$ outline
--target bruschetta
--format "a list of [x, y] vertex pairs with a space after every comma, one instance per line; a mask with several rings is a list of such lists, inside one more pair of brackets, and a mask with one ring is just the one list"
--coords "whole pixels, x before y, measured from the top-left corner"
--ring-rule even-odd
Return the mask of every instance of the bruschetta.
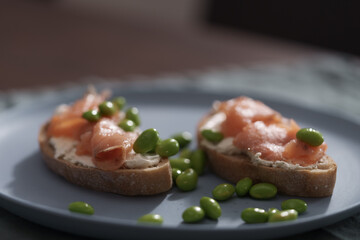
[[305, 141], [300, 140], [297, 136], [300, 128], [295, 121], [284, 117], [278, 112], [261, 102], [247, 97], [243, 96], [222, 102], [215, 102], [211, 111], [201, 119], [197, 129], [198, 145], [207, 153], [210, 167], [215, 174], [231, 182], [235, 183], [245, 177], [250, 177], [256, 182], [268, 182], [277, 186], [279, 192], [289, 195], [308, 197], [324, 197], [332, 195], [336, 180], [337, 165], [331, 157], [326, 154], [327, 145], [324, 141], [314, 146]]
[[83, 98], [70, 105], [60, 105], [56, 110], [53, 116], [41, 127], [38, 137], [39, 145], [46, 165], [54, 172], [74, 184], [96, 190], [131, 196], [138, 195], [153, 195], [168, 191], [172, 186], [171, 168], [168, 159], [154, 153], [142, 154], [134, 152], [133, 144], [141, 132], [139, 127], [124, 130], [118, 124], [127, 117], [120, 107], [113, 106], [109, 109], [100, 109], [100, 104], [107, 103], [108, 91], [98, 95], [94, 89], [90, 89]]

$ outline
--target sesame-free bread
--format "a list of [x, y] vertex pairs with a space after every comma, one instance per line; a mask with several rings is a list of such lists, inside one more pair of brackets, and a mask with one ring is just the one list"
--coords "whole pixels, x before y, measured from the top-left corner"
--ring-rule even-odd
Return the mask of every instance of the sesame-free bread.
[[235, 183], [241, 179], [249, 176], [254, 182], [266, 182], [274, 184], [278, 189], [279, 192], [284, 194], [302, 197], [326, 197], [332, 195], [336, 180], [337, 165], [331, 157], [326, 155], [318, 162], [316, 168], [313, 169], [289, 168], [285, 166], [269, 166], [251, 161], [251, 157], [245, 153], [237, 154], [226, 154], [218, 152], [212, 148], [207, 147], [201, 143], [203, 138], [200, 132], [201, 127], [209, 118], [212, 114], [209, 114], [202, 119], [198, 127], [197, 140], [198, 138], [198, 146], [207, 153], [209, 166], [212, 171], [217, 175], [226, 180]]
[[99, 169], [94, 167], [88, 167], [72, 163], [63, 159], [54, 157], [55, 152], [46, 134], [47, 123], [41, 127], [38, 137], [39, 146], [43, 156], [43, 159], [48, 168], [57, 174], [63, 177], [70, 182], [77, 185], [99, 191], [109, 192], [118, 194], [131, 196], [140, 195], [152, 195], [162, 193], [168, 191], [172, 186], [171, 168], [167, 158], [163, 158], [157, 166], [141, 169], [120, 169], [112, 171]]

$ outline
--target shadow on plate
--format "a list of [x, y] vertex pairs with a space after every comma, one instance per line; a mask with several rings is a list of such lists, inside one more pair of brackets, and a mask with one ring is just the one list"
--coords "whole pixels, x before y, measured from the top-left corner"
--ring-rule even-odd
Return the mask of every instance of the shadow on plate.
[[27, 201], [31, 204], [46, 206], [58, 210], [63, 210], [68, 213], [67, 207], [70, 202], [77, 201], [83, 201], [87, 202], [93, 206], [95, 210], [95, 215], [120, 219], [135, 220], [142, 215], [150, 212], [159, 205], [167, 197], [166, 193], [153, 196], [139, 197], [135, 197], [123, 196], [111, 193], [101, 192], [88, 189], [69, 183], [65, 179], [49, 170], [42, 160], [42, 156], [40, 152], [36, 151], [21, 161], [15, 166], [13, 174], [13, 181], [8, 184], [9, 195], [15, 198]]

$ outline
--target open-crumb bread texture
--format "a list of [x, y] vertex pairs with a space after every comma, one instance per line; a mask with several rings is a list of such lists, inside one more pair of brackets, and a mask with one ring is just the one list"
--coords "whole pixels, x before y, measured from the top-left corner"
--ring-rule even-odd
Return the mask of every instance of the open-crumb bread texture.
[[141, 195], [154, 195], [168, 191], [172, 186], [171, 168], [168, 159], [162, 159], [158, 165], [153, 167], [142, 169], [119, 169], [115, 171], [107, 171], [96, 168], [87, 167], [71, 163], [62, 159], [58, 159], [54, 158], [54, 149], [50, 144], [46, 134], [46, 129], [47, 125], [46, 124], [41, 127], [38, 137], [38, 140], [43, 157], [43, 159], [46, 164], [52, 171], [61, 176], [71, 183], [84, 187], [99, 191], [110, 192], [118, 194], [130, 196]]
[[337, 165], [331, 157], [326, 155], [323, 158], [317, 169], [293, 169], [277, 167], [271, 167], [259, 164], [253, 164], [249, 156], [245, 154], [229, 155], [223, 154], [211, 149], [201, 146], [202, 137], [200, 133], [200, 128], [210, 116], [210, 114], [202, 119], [199, 125], [197, 134], [198, 146], [204, 150], [207, 154], [210, 169], [217, 175], [226, 180], [235, 183], [245, 177], [249, 177], [255, 182], [266, 182], [274, 184], [278, 189], [279, 192], [284, 194], [302, 197], [326, 197], [332, 195], [336, 180]]

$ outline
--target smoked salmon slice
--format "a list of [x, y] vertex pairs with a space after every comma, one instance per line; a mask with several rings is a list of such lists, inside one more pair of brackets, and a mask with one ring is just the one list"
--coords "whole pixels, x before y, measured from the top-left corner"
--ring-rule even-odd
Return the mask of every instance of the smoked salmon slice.
[[217, 111], [223, 112], [226, 116], [225, 120], [221, 123], [221, 131], [225, 137], [234, 137], [233, 144], [238, 148], [253, 154], [260, 153], [260, 157], [265, 160], [272, 161], [285, 161], [294, 164], [298, 164], [302, 166], [307, 166], [315, 163], [323, 157], [327, 148], [326, 142], [317, 147], [313, 147], [296, 139], [296, 133], [301, 129], [293, 119], [288, 119], [284, 117], [279, 113], [267, 106], [263, 103], [247, 97], [239, 97], [234, 99], [220, 103], [218, 107]]
[[277, 112], [272, 109], [261, 102], [252, 99], [247, 97], [241, 97], [229, 100], [220, 104], [219, 111], [226, 113], [226, 119], [222, 125], [222, 133], [227, 137], [233, 137], [247, 125], [257, 121], [261, 121], [267, 124], [277, 122], [281, 122], [281, 115]]
[[95, 166], [101, 169], [106, 170], [114, 170], [120, 168], [133, 148], [133, 145], [138, 135], [133, 132], [126, 132], [117, 126], [114, 122], [109, 119], [103, 118], [94, 127], [91, 139], [91, 144], [93, 160]]
[[47, 131], [47, 135], [55, 137], [66, 137], [71, 138], [75, 140], [79, 140], [81, 135], [90, 128], [93, 124], [82, 118], [82, 115], [85, 111], [97, 109], [99, 104], [107, 98], [109, 94], [108, 92], [104, 92], [101, 94], [96, 94], [95, 90], [91, 90], [84, 95], [82, 99], [77, 100], [72, 106], [63, 108], [60, 112], [56, 113], [51, 119]]
[[97, 168], [104, 170], [115, 170], [121, 167], [127, 158], [139, 133], [135, 132], [126, 132], [117, 125], [120, 120], [125, 117], [124, 113], [120, 111], [110, 117], [102, 117], [98, 122], [90, 122], [82, 117], [83, 113], [90, 110], [98, 110], [98, 107], [109, 95], [108, 91], [98, 95], [95, 91], [90, 91], [81, 99], [77, 101], [71, 106], [67, 106], [53, 116], [47, 128], [47, 137], [63, 137], [78, 141], [76, 148], [76, 154], [80, 156], [85, 155], [91, 156], [94, 164]]
[[320, 159], [324, 156], [327, 149], [327, 144], [324, 143], [317, 147], [310, 146], [310, 145], [300, 141], [297, 139], [293, 139], [284, 146], [283, 157], [293, 164], [306, 165], [314, 164]]

